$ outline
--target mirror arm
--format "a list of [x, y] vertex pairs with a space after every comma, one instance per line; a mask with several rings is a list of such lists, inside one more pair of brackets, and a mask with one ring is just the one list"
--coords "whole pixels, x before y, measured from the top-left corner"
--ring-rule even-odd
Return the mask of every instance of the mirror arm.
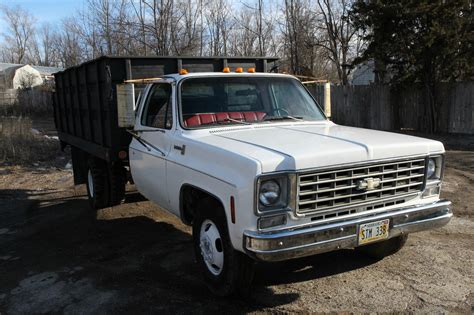
[[126, 131], [130, 134], [141, 144], [150, 152], [151, 150], [151, 148], [157, 151], [163, 156], [165, 156], [165, 153], [161, 150], [155, 146], [151, 144], [147, 141], [141, 138], [140, 135], [130, 130], [126, 129]]

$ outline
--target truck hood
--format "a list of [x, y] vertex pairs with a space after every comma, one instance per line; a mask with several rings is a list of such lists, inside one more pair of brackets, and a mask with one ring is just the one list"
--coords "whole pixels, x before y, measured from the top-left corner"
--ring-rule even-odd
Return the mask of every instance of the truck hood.
[[305, 123], [281, 124], [269, 126], [256, 125], [238, 130], [232, 129], [219, 129], [210, 131], [211, 135], [201, 138], [200, 140], [251, 158], [260, 162], [262, 169], [262, 173], [287, 170], [298, 170], [335, 165], [366, 161], [407, 157], [417, 155], [424, 155], [444, 152], [443, 144], [437, 141], [399, 134], [359, 128], [340, 126], [327, 121], [318, 123]]

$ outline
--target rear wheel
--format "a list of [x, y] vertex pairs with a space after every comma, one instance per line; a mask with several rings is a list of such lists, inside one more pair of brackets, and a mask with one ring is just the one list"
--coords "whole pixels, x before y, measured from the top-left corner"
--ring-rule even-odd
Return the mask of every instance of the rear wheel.
[[229, 238], [224, 211], [216, 202], [210, 201], [199, 208], [193, 221], [193, 239], [196, 258], [205, 280], [206, 284], [211, 292], [219, 296], [228, 296], [236, 292], [246, 297], [250, 292], [254, 271], [254, 263], [250, 258], [234, 249]]
[[109, 203], [109, 184], [107, 166], [106, 162], [96, 158], [90, 158], [88, 162], [87, 179], [87, 191], [90, 205], [92, 209], [99, 209], [107, 207]]
[[381, 259], [396, 253], [404, 246], [407, 240], [408, 236], [409, 235], [405, 234], [387, 240], [367, 245], [363, 246], [357, 248], [357, 250], [374, 259]]

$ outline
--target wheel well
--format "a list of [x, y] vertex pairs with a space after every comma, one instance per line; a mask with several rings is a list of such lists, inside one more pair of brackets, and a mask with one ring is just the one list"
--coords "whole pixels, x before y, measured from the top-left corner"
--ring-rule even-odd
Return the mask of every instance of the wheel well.
[[180, 215], [182, 222], [188, 225], [191, 225], [194, 219], [196, 209], [198, 209], [199, 205], [204, 202], [209, 203], [213, 203], [213, 207], [221, 207], [221, 209], [225, 209], [220, 199], [214, 195], [193, 185], [186, 184], [181, 187], [180, 196]]

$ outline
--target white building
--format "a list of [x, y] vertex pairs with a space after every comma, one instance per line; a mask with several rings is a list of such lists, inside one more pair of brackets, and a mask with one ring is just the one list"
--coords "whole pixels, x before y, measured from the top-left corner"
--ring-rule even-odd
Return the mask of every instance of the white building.
[[0, 105], [10, 105], [15, 103], [19, 89], [26, 89], [40, 86], [54, 79], [53, 73], [63, 70], [61, 68], [37, 66], [18, 64], [0, 63]]

